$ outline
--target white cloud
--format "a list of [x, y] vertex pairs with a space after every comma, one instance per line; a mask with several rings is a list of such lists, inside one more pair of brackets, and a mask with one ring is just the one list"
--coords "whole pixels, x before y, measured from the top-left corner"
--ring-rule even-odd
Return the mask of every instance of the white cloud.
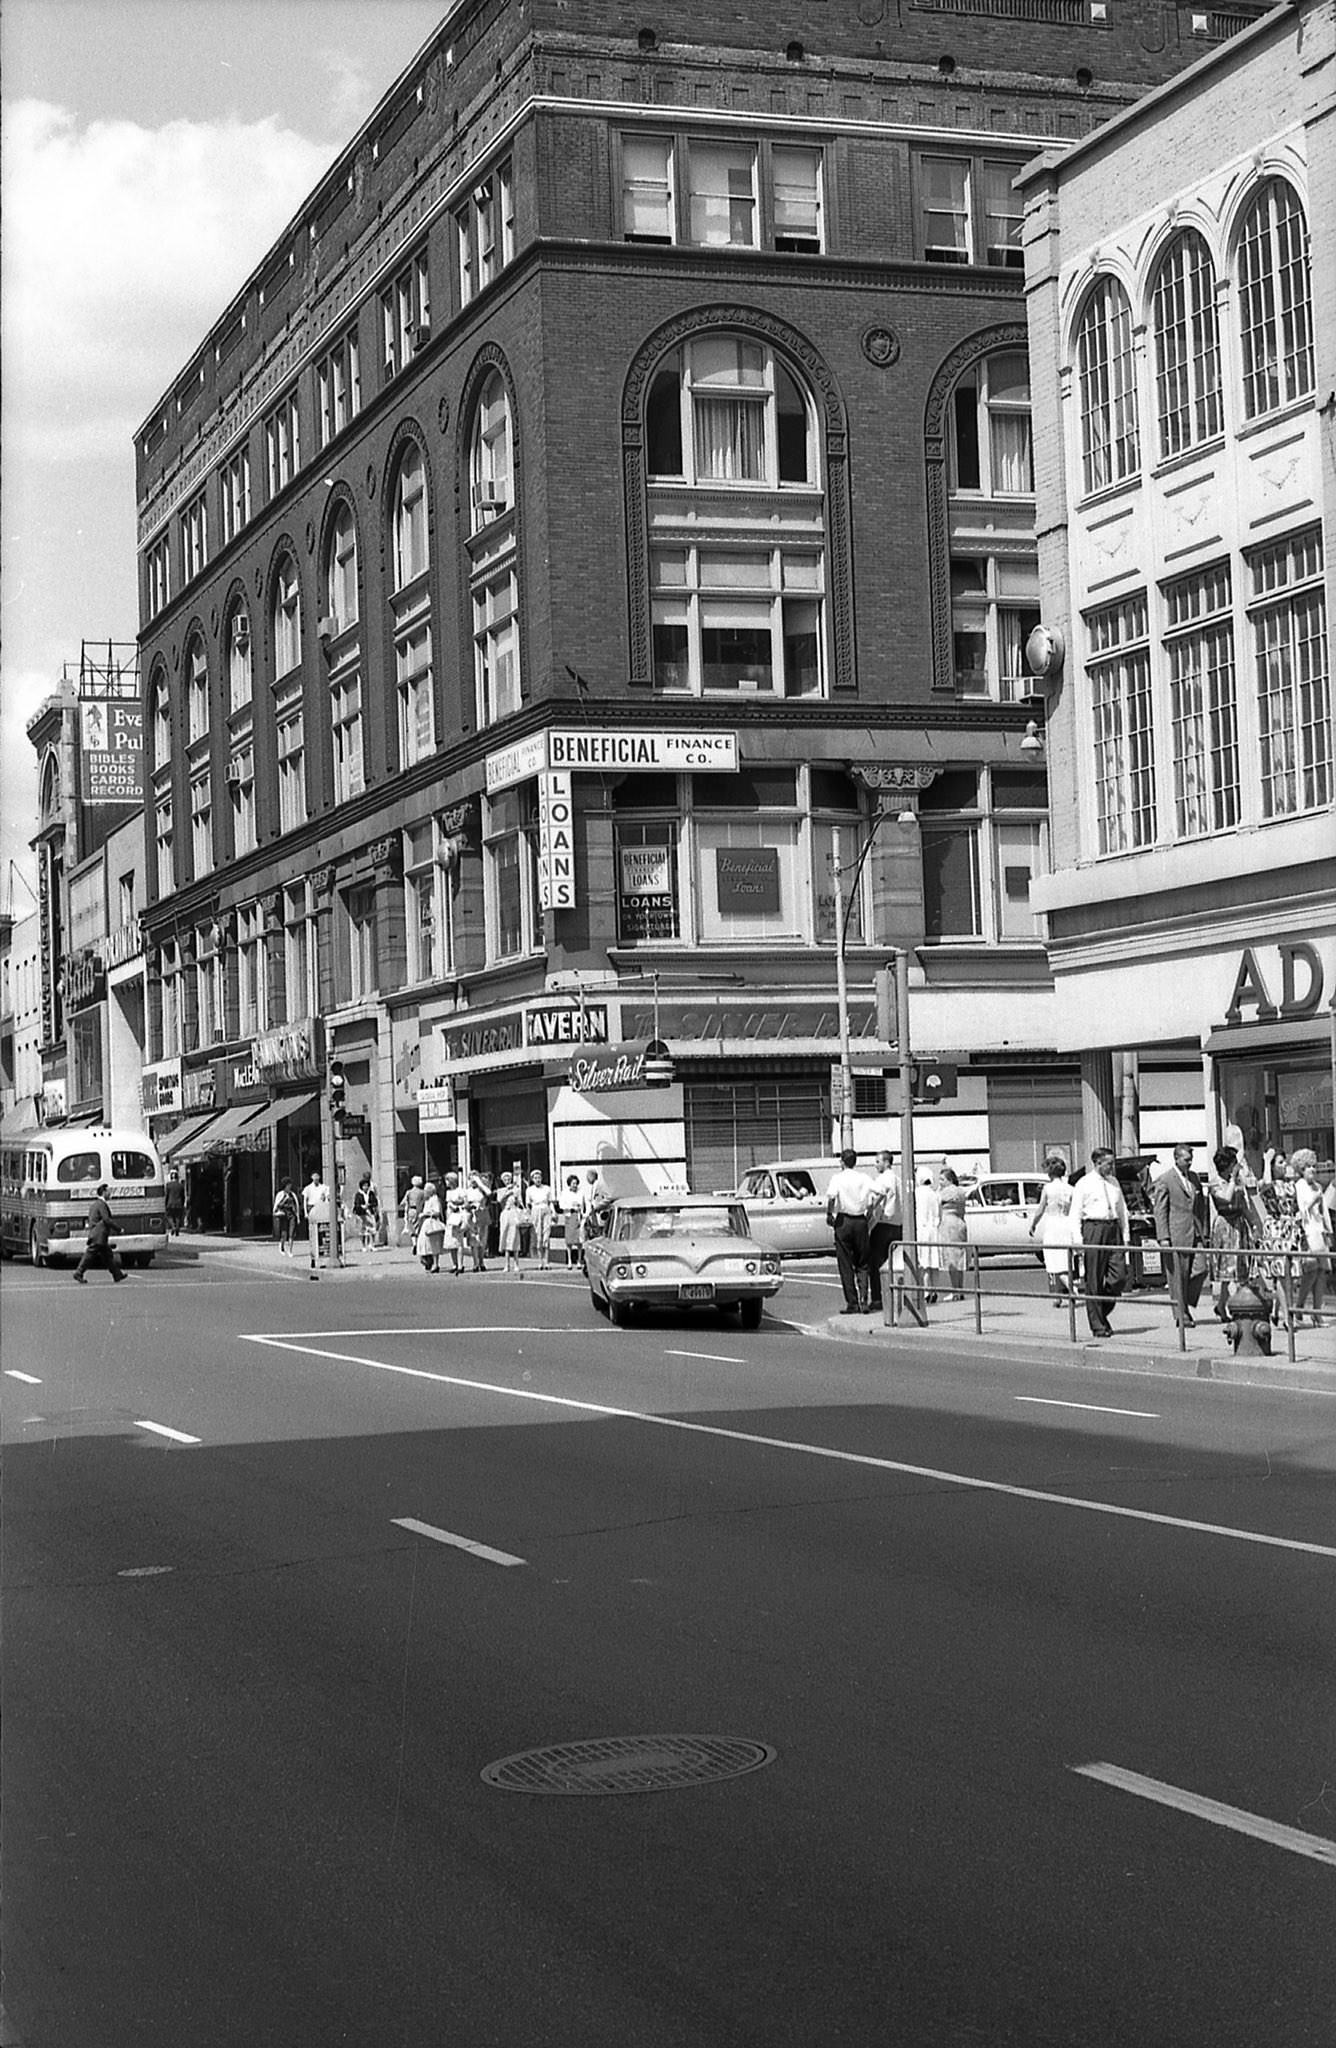
[[365, 62], [342, 46], [318, 51], [316, 59], [329, 76], [330, 98], [326, 118], [336, 132], [343, 136], [359, 127], [375, 103], [378, 93], [371, 81]]
[[5, 428], [8, 460], [72, 462], [112, 453], [128, 457], [129, 437], [328, 164], [328, 147], [281, 127], [275, 120], [175, 121], [155, 129], [124, 121], [97, 121], [81, 127], [66, 109], [32, 99], [15, 103], [5, 119], [3, 172], [6, 206], [4, 249]]

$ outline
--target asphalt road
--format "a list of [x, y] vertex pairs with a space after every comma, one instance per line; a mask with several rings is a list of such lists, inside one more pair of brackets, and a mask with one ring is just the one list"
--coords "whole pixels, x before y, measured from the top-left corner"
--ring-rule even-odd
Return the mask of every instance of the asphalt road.
[[[1055, 1365], [945, 1362], [810, 1334], [839, 1298], [821, 1274], [792, 1280], [760, 1333], [703, 1315], [610, 1330], [574, 1279], [395, 1275], [315, 1287], [243, 1272], [224, 1258], [111, 1284], [9, 1269], [3, 1275], [5, 2039], [29, 2048], [1073, 2048], [1329, 2048], [1336, 2009], [1336, 1751], [1331, 1667], [1336, 1598], [1336, 1400]], [[774, 1753], [750, 1773], [641, 1795], [538, 1796], [495, 1789], [480, 1773], [516, 1753], [608, 1737], [734, 1737]]]

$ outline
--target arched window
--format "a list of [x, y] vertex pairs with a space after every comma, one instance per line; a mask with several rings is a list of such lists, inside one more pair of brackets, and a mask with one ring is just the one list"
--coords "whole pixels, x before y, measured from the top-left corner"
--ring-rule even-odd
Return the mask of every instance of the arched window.
[[229, 709], [235, 713], [251, 702], [253, 693], [251, 632], [249, 619], [244, 609], [238, 606], [230, 616], [225, 643], [228, 675]]
[[[1008, 349], [985, 355], [962, 373], [952, 390], [949, 417], [949, 534], [953, 686], [961, 694], [1016, 702], [1032, 690], [1024, 658], [1025, 641], [1039, 619], [1037, 554], [1034, 535], [1033, 476], [1028, 358], [1022, 350]], [[983, 507], [979, 500], [1003, 501]]]
[[340, 635], [356, 623], [359, 610], [357, 536], [351, 508], [344, 502], [337, 511], [328, 542], [325, 569], [326, 615], [333, 620], [335, 632]]
[[172, 735], [170, 696], [166, 676], [159, 671], [152, 693], [152, 765], [155, 770], [165, 769], [170, 764]]
[[503, 379], [497, 371], [488, 377], [477, 402], [470, 453], [472, 529], [473, 533], [509, 509], [513, 501], [512, 433], [509, 402]]
[[1075, 352], [1078, 373], [1084, 491], [1098, 491], [1135, 474], [1140, 462], [1131, 311], [1125, 291], [1115, 279], [1105, 277], [1094, 286], [1086, 302], [1076, 331]]
[[1285, 181], [1274, 177], [1261, 186], [1243, 217], [1238, 244], [1239, 306], [1242, 351], [1245, 417], [1251, 419], [1312, 392], [1314, 381], [1309, 235], [1304, 210], [1294, 189]]
[[1174, 238], [1157, 268], [1151, 298], [1159, 453], [1168, 458], [1219, 434], [1222, 424], [1220, 360], [1214, 272], [1207, 246], [1198, 232], [1187, 229]]
[[[653, 686], [665, 694], [820, 696], [827, 688], [826, 546], [815, 409], [811, 397], [776, 347], [749, 335], [713, 331], [666, 354], [650, 380], [645, 405]], [[743, 513], [748, 499], [757, 501], [754, 517]]]
[[275, 579], [273, 606], [273, 632], [275, 659], [275, 678], [281, 678], [299, 666], [301, 661], [301, 626], [299, 581], [295, 559], [288, 553], [281, 558]]
[[399, 591], [426, 571], [428, 564], [428, 529], [425, 467], [420, 449], [413, 443], [408, 446], [401, 459], [393, 499], [393, 562], [394, 588]]
[[209, 728], [208, 673], [206, 651], [202, 640], [196, 639], [191, 642], [187, 658], [187, 740], [192, 744], [206, 736]]

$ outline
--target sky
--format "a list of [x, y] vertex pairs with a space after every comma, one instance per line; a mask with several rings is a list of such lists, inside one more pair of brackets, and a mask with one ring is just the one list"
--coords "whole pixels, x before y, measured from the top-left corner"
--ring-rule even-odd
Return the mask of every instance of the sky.
[[30, 908], [37, 766], [25, 725], [87, 642], [133, 641], [137, 631], [133, 433], [308, 192], [449, 10], [448, 0], [5, 0], [0, 16], [0, 173], [4, 211], [0, 286], [0, 907]]

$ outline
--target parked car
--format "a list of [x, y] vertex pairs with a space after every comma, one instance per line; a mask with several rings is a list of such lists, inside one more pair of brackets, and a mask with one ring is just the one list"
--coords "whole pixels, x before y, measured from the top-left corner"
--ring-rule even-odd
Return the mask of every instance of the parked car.
[[1029, 1235], [1029, 1227], [1046, 1178], [1041, 1174], [1012, 1173], [985, 1175], [968, 1189], [965, 1206], [966, 1240], [982, 1254], [1018, 1253], [1042, 1256], [1042, 1248]]
[[826, 1221], [827, 1192], [831, 1179], [841, 1169], [838, 1159], [806, 1158], [759, 1163], [746, 1172], [738, 1189], [722, 1191], [723, 1197], [742, 1201], [753, 1237], [767, 1250], [789, 1257], [828, 1255], [833, 1252], [833, 1235]]
[[774, 1296], [782, 1284], [781, 1260], [751, 1237], [742, 1203], [725, 1197], [674, 1195], [616, 1200], [609, 1206], [601, 1233], [587, 1238], [584, 1247], [585, 1270], [594, 1307], [624, 1327], [638, 1308], [704, 1306], [738, 1313], [745, 1328], [759, 1328], [765, 1300]]

